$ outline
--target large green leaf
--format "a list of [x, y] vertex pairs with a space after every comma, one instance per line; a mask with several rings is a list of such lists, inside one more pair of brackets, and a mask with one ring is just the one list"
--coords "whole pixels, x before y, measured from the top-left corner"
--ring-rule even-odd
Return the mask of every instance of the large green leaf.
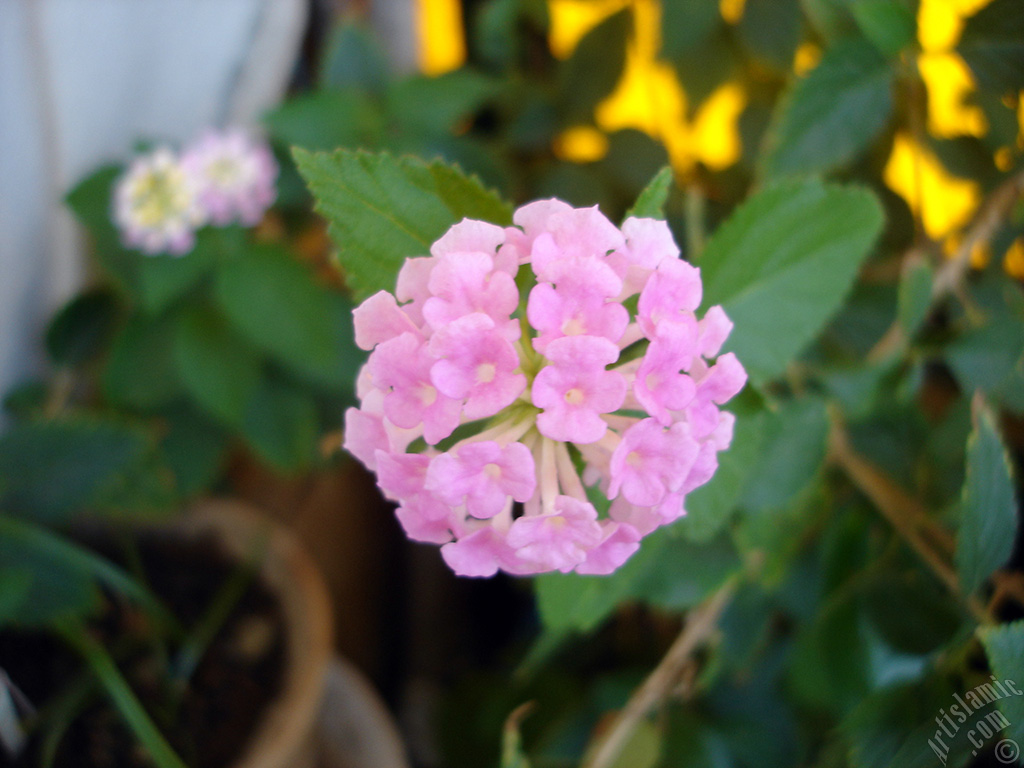
[[892, 90], [893, 76], [890, 66], [872, 45], [862, 40], [851, 40], [839, 44], [827, 50], [819, 65], [804, 78], [796, 81], [792, 89], [779, 103], [769, 130], [768, 149], [764, 162], [765, 172], [770, 178], [783, 175], [827, 171], [843, 165], [852, 159], [875, 138], [886, 124], [892, 111]]
[[[264, 245], [253, 249], [243, 257], [223, 265], [216, 276], [215, 295], [217, 302], [232, 324], [249, 342], [264, 350], [304, 379], [331, 392], [345, 394], [350, 392], [362, 354], [354, 346], [350, 304], [344, 296], [318, 283], [309, 267], [303, 265], [278, 246]], [[251, 369], [250, 359], [240, 364]], [[232, 343], [226, 336], [220, 340], [226, 344]], [[236, 383], [247, 377], [237, 376]]]
[[465, 176], [460, 170], [437, 161], [429, 164], [410, 157], [396, 158], [389, 155], [339, 150], [331, 154], [311, 153], [296, 149], [295, 156], [299, 168], [317, 200], [317, 210], [330, 221], [330, 230], [347, 283], [360, 300], [380, 290], [394, 290], [397, 273], [406, 258], [427, 255], [431, 244], [453, 224], [465, 217], [485, 220], [501, 225], [511, 224], [511, 208], [495, 193], [484, 188], [477, 179]]
[[167, 405], [183, 393], [173, 360], [173, 348], [176, 331], [176, 316], [168, 315], [153, 320], [137, 315], [130, 319], [114, 339], [103, 375], [103, 386], [105, 395], [117, 405], [141, 409], [151, 409]]
[[206, 411], [227, 424], [234, 426], [240, 423], [248, 401], [257, 384], [261, 371], [261, 360], [256, 351], [232, 328], [221, 314], [208, 307], [195, 307], [183, 314], [178, 324], [174, 352], [178, 376], [189, 393]]
[[997, 627], [982, 628], [977, 632], [986, 649], [991, 669], [996, 678], [1012, 695], [1001, 698], [998, 702], [998, 707], [1010, 724], [1006, 734], [1020, 745], [1024, 744], [1024, 620], [1020, 620]]
[[1024, 88], [1024, 4], [1016, 0], [994, 0], [968, 19], [960, 39], [957, 50], [969, 66], [983, 88], [998, 94], [1003, 94]]
[[401, 130], [421, 135], [447, 135], [456, 128], [457, 124], [470, 116], [496, 95], [500, 83], [472, 69], [460, 69], [434, 77], [416, 76], [404, 78], [390, 87], [387, 94], [389, 116], [397, 122]]
[[272, 377], [263, 377], [249, 401], [242, 425], [243, 436], [259, 456], [277, 469], [288, 472], [295, 471], [308, 467], [315, 457], [319, 435], [315, 402], [306, 392], [285, 380]]
[[865, 189], [822, 184], [816, 181], [781, 184], [761, 191], [737, 209], [709, 241], [699, 262], [704, 282], [706, 305], [722, 304], [735, 326], [726, 347], [735, 353], [755, 381], [765, 381], [781, 374], [789, 362], [811, 341], [840, 306], [882, 226], [883, 214], [875, 197]]
[[160, 445], [175, 479], [176, 490], [182, 497], [190, 497], [207, 489], [217, 479], [228, 445], [228, 435], [225, 429], [193, 408], [183, 405], [164, 414], [167, 429]]
[[379, 107], [367, 95], [357, 90], [346, 90], [316, 91], [290, 100], [266, 116], [264, 121], [273, 137], [284, 144], [298, 146], [311, 150], [330, 150], [340, 147], [372, 146], [380, 139], [384, 126], [384, 118]]
[[977, 590], [992, 572], [1004, 564], [1012, 553], [1015, 532], [1017, 528], [1017, 509], [1011, 463], [998, 433], [993, 414], [984, 406], [975, 412], [975, 426], [968, 440], [966, 477], [963, 492], [963, 516], [957, 538], [956, 563], [963, 590], [968, 593]]
[[[149, 435], [142, 430], [115, 422], [83, 417], [70, 417], [65, 419], [22, 423], [11, 428], [0, 438], [0, 505], [11, 513], [40, 520], [57, 522], [97, 511], [130, 509], [134, 515], [151, 511], [155, 493], [151, 483], [157, 483], [166, 488], [171, 482], [165, 468], [154, 462], [154, 447]], [[139, 497], [133, 497], [132, 488], [139, 490]]]
[[807, 487], [824, 462], [828, 425], [824, 402], [815, 397], [805, 397], [789, 403], [778, 412], [767, 416], [764, 425], [764, 434], [758, 448], [759, 460], [748, 478], [742, 505], [750, 513], [765, 513], [782, 508]]

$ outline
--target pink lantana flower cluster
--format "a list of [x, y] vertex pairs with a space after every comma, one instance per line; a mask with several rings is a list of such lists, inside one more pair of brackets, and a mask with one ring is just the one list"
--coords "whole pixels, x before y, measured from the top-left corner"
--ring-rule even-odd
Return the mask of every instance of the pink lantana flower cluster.
[[397, 504], [397, 517], [411, 539], [440, 544], [443, 558], [458, 575], [485, 577], [500, 571], [520, 575], [554, 571], [608, 575], [635, 553], [642, 537], [684, 515], [686, 494], [709, 480], [717, 469], [717, 454], [731, 443], [734, 417], [718, 408], [742, 389], [747, 375], [733, 354], [718, 354], [733, 325], [718, 305], [697, 316], [703, 293], [699, 270], [683, 260], [664, 221], [629, 217], [619, 229], [595, 208], [575, 209], [555, 199], [518, 208], [508, 229], [468, 218], [455, 225], [430, 248], [430, 256], [406, 259], [394, 294], [381, 290], [354, 310], [356, 344], [371, 353], [357, 380], [360, 406], [345, 413], [345, 447], [377, 475], [379, 487]]
[[208, 131], [178, 155], [167, 147], [161, 147], [135, 158], [118, 182], [114, 194], [114, 220], [127, 247], [137, 248], [150, 255], [162, 254], [183, 255], [194, 247], [196, 230], [207, 224], [225, 226], [237, 222], [249, 227], [258, 223], [276, 197], [275, 183], [278, 167], [268, 146], [252, 139], [240, 130], [230, 129], [222, 132]]

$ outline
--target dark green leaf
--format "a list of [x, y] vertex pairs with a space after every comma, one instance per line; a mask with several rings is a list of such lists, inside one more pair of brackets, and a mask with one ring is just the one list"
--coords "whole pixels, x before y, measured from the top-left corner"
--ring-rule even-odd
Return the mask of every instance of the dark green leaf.
[[673, 58], [686, 54], [707, 40], [712, 31], [722, 24], [719, 8], [719, 3], [714, 0], [666, 0], [662, 6], [661, 25], [662, 55], [668, 58]]
[[78, 296], [63, 307], [54, 317], [46, 331], [46, 347], [51, 360], [57, 365], [78, 366], [95, 358], [103, 349], [112, 335], [119, 310], [119, 306], [113, 294], [103, 289], [95, 289]]
[[872, 193], [860, 188], [835, 186], [810, 181], [774, 186], [755, 195], [737, 209], [708, 242], [700, 262], [706, 305], [721, 304], [735, 325], [726, 347], [734, 352], [756, 382], [776, 377], [817, 333], [840, 306], [883, 224], [881, 208]]
[[176, 331], [176, 319], [173, 315], [152, 319], [136, 316], [130, 319], [114, 340], [103, 376], [103, 385], [106, 396], [117, 405], [143, 409], [155, 408], [168, 404], [182, 394], [183, 390], [177, 375], [173, 357], [173, 348]]
[[357, 88], [370, 92], [382, 92], [389, 78], [389, 67], [386, 56], [374, 36], [361, 25], [348, 21], [342, 21], [332, 33], [323, 58], [319, 75], [320, 88], [329, 89]]
[[402, 130], [418, 135], [433, 134], [446, 135], [455, 129], [460, 121], [464, 121], [496, 95], [498, 84], [490, 78], [471, 69], [460, 69], [436, 77], [418, 76], [404, 78], [393, 85], [387, 95], [388, 112], [398, 123]]
[[249, 401], [242, 425], [243, 435], [249, 444], [260, 457], [277, 469], [288, 472], [295, 471], [308, 467], [315, 457], [319, 435], [315, 403], [305, 392], [284, 380], [264, 376]]
[[209, 413], [229, 425], [236, 426], [240, 423], [249, 398], [256, 386], [261, 373], [261, 361], [257, 353], [232, 329], [223, 316], [211, 308], [195, 307], [183, 314], [178, 324], [174, 352], [178, 375], [189, 394]]
[[214, 482], [222, 468], [223, 458], [228, 446], [228, 437], [223, 428], [190, 408], [181, 407], [166, 414], [167, 430], [162, 442], [162, 448], [168, 464], [175, 478], [177, 492], [184, 497], [190, 497], [204, 491]]
[[849, 40], [827, 50], [818, 66], [804, 78], [796, 81], [791, 90], [779, 103], [769, 130], [768, 148], [764, 163], [765, 173], [770, 177], [832, 170], [849, 162], [875, 138], [886, 124], [892, 111], [892, 93], [893, 75], [889, 65], [873, 46], [862, 40]]
[[604, 20], [587, 33], [579, 42], [570, 57], [565, 62], [560, 73], [559, 104], [566, 126], [592, 122], [594, 108], [613, 91], [621, 76], [625, 62], [627, 40], [632, 26], [630, 9], [623, 9]]
[[1024, 88], [1024, 5], [1017, 0], [994, 0], [968, 19], [960, 39], [957, 50], [971, 69], [982, 88], [1000, 94], [1017, 91]]
[[376, 104], [366, 95], [359, 91], [349, 89], [333, 91], [316, 91], [290, 100], [263, 118], [273, 138], [287, 145], [303, 147], [309, 150], [332, 150], [339, 147], [375, 146], [380, 140], [384, 127], [384, 118]]
[[793, 58], [803, 30], [803, 16], [798, 0], [745, 0], [743, 15], [737, 26], [740, 37], [755, 59], [772, 67], [783, 74], [791, 69]]
[[1018, 745], [1024, 744], [1024, 623], [1024, 622], [1018, 621], [997, 627], [988, 627], [979, 629], [978, 634], [985, 648], [993, 675], [1012, 695], [999, 699], [998, 708], [1011, 723], [1006, 736], [1016, 741]]
[[652, 218], [661, 219], [665, 218], [664, 208], [671, 188], [674, 182], [674, 175], [670, 166], [666, 166], [658, 172], [641, 193], [632, 207], [627, 213], [625, 217]]
[[[343, 296], [318, 283], [309, 267], [298, 262], [287, 252], [275, 246], [267, 245], [255, 248], [245, 256], [222, 266], [216, 277], [215, 294], [218, 304], [236, 329], [251, 343], [264, 350], [306, 380], [329, 391], [344, 394], [350, 391], [362, 354], [354, 347], [350, 304]], [[243, 389], [251, 385], [253, 358], [237, 360], [238, 368], [233, 379]], [[226, 345], [234, 344], [224, 331], [219, 341]]]
[[485, 189], [475, 178], [465, 176], [458, 169], [436, 162], [428, 165], [419, 160], [341, 150], [331, 154], [313, 154], [296, 149], [295, 155], [299, 168], [317, 199], [317, 209], [330, 221], [330, 230], [347, 283], [360, 300], [380, 290], [394, 290], [398, 270], [406, 258], [427, 255], [431, 244], [453, 224], [465, 217], [480, 219], [502, 225], [511, 224], [511, 208], [494, 193]]
[[956, 563], [962, 587], [966, 593], [975, 592], [994, 571], [1008, 560], [1013, 549], [1014, 533], [1017, 528], [1017, 507], [1011, 463], [999, 435], [992, 412], [985, 406], [976, 407], [974, 429], [968, 440], [966, 477], [963, 492], [963, 516], [957, 538]]
[[92, 418], [76, 417], [59, 420], [30, 422], [11, 427], [0, 439], [0, 503], [7, 511], [41, 520], [58, 522], [76, 516], [109, 508], [113, 496], [120, 494], [127, 485], [138, 480], [136, 476], [149, 472], [154, 449], [149, 436], [139, 429]]
[[884, 56], [893, 57], [914, 41], [916, 30], [915, 3], [902, 0], [855, 0], [850, 6], [850, 10], [859, 28]]
[[806, 397], [791, 402], [776, 413], [767, 415], [764, 426], [764, 436], [758, 448], [760, 459], [749, 476], [741, 505], [749, 512], [767, 512], [784, 507], [806, 488], [822, 466], [824, 460], [828, 425], [824, 402], [818, 398]]
[[181, 256], [146, 256], [136, 253], [139, 292], [143, 309], [150, 314], [159, 314], [179, 299], [193, 290], [197, 283], [209, 274], [214, 264], [217, 252], [222, 246], [222, 232], [211, 229], [205, 229], [198, 232], [196, 244], [191, 251]]

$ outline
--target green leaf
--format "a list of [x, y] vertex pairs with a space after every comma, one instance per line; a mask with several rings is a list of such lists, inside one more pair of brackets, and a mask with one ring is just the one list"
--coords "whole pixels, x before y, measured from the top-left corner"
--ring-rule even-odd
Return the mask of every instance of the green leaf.
[[971, 69], [982, 88], [1000, 95], [1024, 88], [1024, 5], [1017, 0], [995, 0], [980, 10], [966, 22], [957, 50]]
[[119, 305], [114, 295], [106, 289], [94, 289], [78, 296], [60, 309], [48, 326], [45, 339], [46, 347], [51, 360], [57, 365], [78, 366], [96, 358], [110, 340], [119, 311]]
[[174, 476], [176, 489], [181, 496], [188, 498], [207, 490], [221, 472], [224, 456], [228, 448], [228, 435], [222, 427], [191, 408], [184, 406], [168, 412], [164, 417], [167, 423], [167, 430], [161, 444], [167, 463]]
[[889, 57], [895, 56], [914, 41], [916, 30], [915, 8], [916, 4], [902, 0], [855, 0], [849, 7], [857, 26], [884, 56]]
[[673, 171], [670, 166], [664, 166], [651, 180], [640, 194], [632, 207], [626, 214], [626, 218], [630, 217], [664, 219], [665, 215], [664, 208], [674, 181]]
[[261, 373], [261, 360], [255, 351], [234, 331], [221, 314], [209, 307], [195, 307], [183, 314], [178, 324], [174, 352], [179, 377], [186, 389], [205, 410], [228, 425], [236, 426], [240, 423], [249, 398], [256, 386]]
[[993, 571], [1003, 565], [1011, 556], [1017, 523], [1017, 502], [1015, 498], [1012, 465], [1000, 438], [992, 412], [979, 401], [975, 409], [975, 424], [967, 444], [966, 476], [963, 491], [963, 516], [957, 538], [956, 564], [963, 590], [968, 593], [978, 590]]
[[749, 513], [764, 513], [783, 508], [809, 485], [823, 464], [825, 453], [828, 424], [824, 401], [813, 397], [805, 397], [788, 403], [778, 412], [767, 416], [764, 425], [764, 436], [758, 447], [760, 460], [753, 469], [748, 479], [742, 505]]
[[[354, 345], [350, 304], [343, 296], [318, 283], [309, 267], [300, 263], [280, 247], [263, 245], [221, 267], [216, 277], [215, 296], [219, 306], [233, 325], [247, 340], [272, 356], [302, 378], [330, 392], [342, 394], [350, 394], [357, 367], [361, 364], [362, 354]], [[239, 358], [235, 379], [241, 389], [251, 378], [252, 360]], [[224, 344], [232, 344], [230, 337], [225, 330], [219, 340]]]
[[317, 210], [330, 221], [330, 230], [347, 283], [359, 301], [380, 290], [394, 290], [397, 274], [406, 257], [427, 256], [431, 244], [453, 224], [465, 217], [506, 225], [511, 223], [511, 207], [495, 193], [484, 188], [477, 179], [465, 176], [460, 170], [437, 161], [428, 164], [410, 157], [396, 158], [389, 155], [340, 150], [330, 154], [312, 154], [296, 148], [295, 159], [317, 201]]
[[152, 319], [137, 315], [130, 318], [113, 342], [103, 375], [104, 394], [117, 405], [141, 409], [153, 409], [166, 405], [184, 393], [177, 375], [173, 357], [173, 349], [176, 332], [176, 317], [168, 316]]
[[249, 401], [242, 425], [243, 436], [257, 454], [272, 466], [282, 471], [291, 472], [306, 468], [311, 464], [316, 454], [318, 431], [317, 411], [314, 401], [302, 390], [282, 379], [263, 377]]
[[383, 90], [390, 76], [387, 58], [374, 36], [361, 25], [350, 21], [343, 21], [333, 31], [323, 57], [319, 75], [319, 86], [326, 90], [353, 88], [376, 93]]
[[[16, 623], [20, 614], [24, 612], [24, 607], [30, 599], [34, 580], [31, 568], [23, 566], [15, 566], [11, 564], [17, 555], [10, 560], [5, 559], [5, 564], [0, 567], [0, 627]], [[0, 539], [0, 550], [5, 547]]]
[[394, 84], [388, 91], [387, 100], [389, 116], [396, 120], [402, 130], [419, 135], [447, 135], [456, 128], [459, 122], [465, 120], [497, 95], [498, 82], [472, 69], [459, 69], [435, 77], [419, 76], [406, 77]]
[[47, 624], [66, 618], [85, 615], [98, 606], [96, 584], [101, 583], [121, 596], [138, 604], [161, 630], [176, 636], [182, 633], [180, 625], [162, 602], [144, 585], [103, 557], [45, 528], [0, 514], [0, 573], [4, 573], [1, 583], [7, 578], [7, 569], [22, 581], [28, 580], [26, 599], [13, 616], [14, 622], [24, 626]]
[[[126, 489], [153, 471], [154, 447], [149, 435], [140, 429], [91, 417], [69, 417], [58, 420], [27, 422], [8, 429], [0, 439], [0, 505], [12, 513], [48, 522], [59, 522], [91, 512], [110, 510]], [[142, 513], [141, 509], [132, 509], [133, 514]]]
[[745, 0], [743, 14], [737, 26], [737, 30], [746, 47], [759, 63], [766, 64], [784, 74], [790, 70], [795, 52], [803, 33], [803, 16], [798, 0]]
[[993, 674], [1012, 695], [1002, 698], [998, 702], [998, 707], [1010, 724], [1006, 735], [1020, 745], [1024, 745], [1024, 620], [1019, 620], [1002, 626], [979, 628], [978, 635], [984, 645]]
[[155, 315], [162, 312], [191, 291], [212, 270], [218, 250], [222, 247], [224, 239], [221, 230], [203, 229], [197, 235], [196, 244], [191, 251], [181, 256], [146, 256], [136, 253], [139, 292], [143, 309], [148, 313]]
[[662, 55], [671, 59], [687, 54], [706, 41], [713, 31], [722, 25], [718, 4], [712, 0], [670, 0], [663, 4], [661, 17]]
[[339, 147], [375, 146], [380, 140], [385, 122], [379, 107], [364, 93], [351, 89], [344, 90], [317, 91], [289, 100], [265, 117], [264, 121], [274, 139], [288, 146], [297, 146], [312, 150], [332, 150]]
[[786, 96], [779, 101], [768, 134], [764, 171], [768, 177], [829, 171], [844, 165], [857, 156], [884, 128], [892, 112], [893, 74], [889, 65], [873, 46], [863, 40], [848, 40], [828, 49], [817, 67], [805, 77], [796, 81]]
[[922, 259], [908, 263], [901, 276], [898, 292], [898, 321], [908, 339], [915, 334], [918, 328], [928, 315], [931, 304], [933, 276], [933, 271], [926, 260]]
[[573, 632], [590, 632], [606, 619], [620, 603], [629, 600], [643, 601], [662, 607], [679, 610], [695, 605], [729, 576], [740, 564], [728, 539], [720, 538], [702, 545], [696, 545], [673, 536], [665, 529], [644, 539], [638, 552], [613, 574], [606, 576], [583, 576], [575, 574], [543, 574], [534, 580], [541, 619], [547, 631], [562, 635]]
[[571, 125], [592, 122], [595, 107], [614, 90], [622, 74], [626, 58], [626, 43], [632, 27], [632, 18], [630, 10], [626, 8], [613, 14], [598, 24], [581, 39], [559, 72], [559, 92], [558, 101], [564, 124]]
[[788, 363], [814, 338], [841, 304], [881, 228], [884, 219], [877, 199], [865, 189], [808, 182], [782, 184], [763, 190], [741, 205], [710, 239], [699, 262], [704, 282], [704, 297], [707, 305], [721, 304], [735, 325], [726, 347], [738, 357], [756, 383], [781, 375]]

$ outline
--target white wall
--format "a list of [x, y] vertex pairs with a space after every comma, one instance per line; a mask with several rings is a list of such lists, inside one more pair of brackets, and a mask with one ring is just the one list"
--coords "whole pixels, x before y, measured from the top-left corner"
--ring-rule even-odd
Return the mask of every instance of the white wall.
[[0, 0], [0, 393], [40, 367], [40, 333], [51, 311], [81, 286], [84, 270], [76, 230], [58, 201], [74, 183], [102, 163], [126, 158], [139, 138], [185, 142], [206, 125], [251, 124], [284, 93], [300, 43], [306, 17], [306, 0]]

